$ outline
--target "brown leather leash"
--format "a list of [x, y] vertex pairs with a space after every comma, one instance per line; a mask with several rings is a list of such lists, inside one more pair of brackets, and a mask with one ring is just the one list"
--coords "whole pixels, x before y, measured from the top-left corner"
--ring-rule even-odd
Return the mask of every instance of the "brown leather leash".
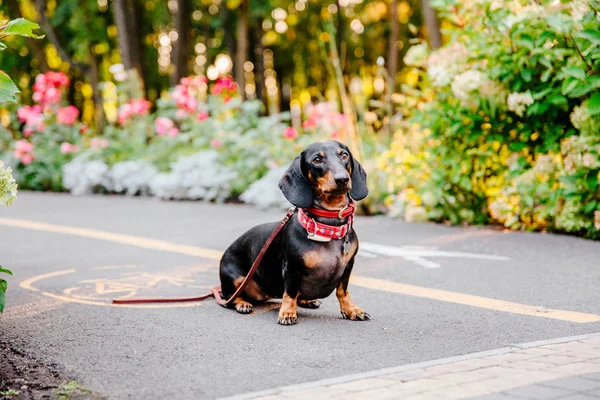
[[127, 304], [162, 303], [189, 302], [201, 301], [213, 297], [219, 305], [226, 307], [238, 297], [249, 283], [269, 248], [276, 237], [288, 222], [294, 213], [296, 207], [291, 207], [281, 222], [271, 234], [261, 249], [244, 280], [231, 297], [227, 300], [223, 299], [220, 286], [215, 286], [211, 287], [211, 292], [196, 297], [178, 298], [151, 298], [129, 299], [113, 299], [111, 303], [120, 305]]

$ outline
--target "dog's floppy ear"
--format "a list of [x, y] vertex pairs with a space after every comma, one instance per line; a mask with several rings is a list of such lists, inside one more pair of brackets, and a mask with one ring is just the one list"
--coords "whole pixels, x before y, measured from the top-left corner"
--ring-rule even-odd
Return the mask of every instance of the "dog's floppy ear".
[[279, 187], [288, 201], [297, 207], [302, 208], [310, 207], [313, 202], [313, 191], [312, 186], [302, 173], [301, 164], [301, 156], [297, 156], [288, 169], [284, 174], [279, 183]]
[[350, 194], [353, 199], [358, 201], [364, 199], [368, 194], [367, 179], [367, 175], [361, 164], [352, 156], [353, 167], [351, 176], [352, 184], [352, 189], [350, 190]]

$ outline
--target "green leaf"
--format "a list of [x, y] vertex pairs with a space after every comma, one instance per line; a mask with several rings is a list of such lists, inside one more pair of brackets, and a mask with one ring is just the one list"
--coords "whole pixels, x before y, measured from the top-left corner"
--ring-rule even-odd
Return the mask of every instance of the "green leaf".
[[521, 70], [521, 76], [525, 82], [530, 82], [532, 79], [533, 75], [533, 71], [530, 69], [529, 69], [526, 68]]
[[549, 96], [547, 99], [547, 101], [555, 105], [564, 105], [568, 104], [568, 102], [567, 98], [563, 96], [558, 94], [556, 94]]
[[596, 207], [598, 203], [595, 201], [593, 200], [584, 205], [584, 212], [585, 214], [589, 214], [595, 211]]
[[4, 292], [3, 293], [7, 291], [7, 286], [8, 284], [6, 280], [0, 279], [0, 292]]
[[553, 71], [549, 69], [547, 69], [542, 73], [541, 78], [540, 78], [542, 82], [547, 82], [551, 75]]
[[590, 96], [588, 107], [590, 115], [595, 115], [600, 114], [600, 92], [595, 92]]
[[7, 74], [0, 70], [0, 104], [10, 101], [11, 102], [17, 102], [16, 94], [21, 93], [16, 86], [12, 81]]
[[6, 269], [4, 269], [0, 264], [0, 271], [1, 273], [5, 273], [10, 275], [14, 275], [13, 274], [10, 270]]
[[586, 178], [586, 182], [589, 189], [594, 190], [598, 187], [598, 178], [596, 173], [589, 173]]
[[583, 69], [575, 67], [563, 67], [563, 72], [568, 75], [576, 78], [580, 80], [584, 80], [586, 76], [586, 72]]
[[575, 37], [580, 38], [586, 39], [596, 45], [600, 44], [600, 31], [591, 29], [586, 29], [574, 35]]
[[0, 42], [0, 51], [5, 50], [7, 47], [4, 43]]
[[14, 35], [33, 38], [40, 39], [44, 37], [44, 35], [38, 35], [32, 31], [39, 29], [39, 25], [23, 18], [19, 18], [9, 22], [8, 24], [4, 26], [4, 29], [0, 30], [0, 35], [4, 36], [7, 35]]
[[4, 292], [0, 292], [0, 313], [2, 313], [4, 309], [6, 302], [6, 297]]

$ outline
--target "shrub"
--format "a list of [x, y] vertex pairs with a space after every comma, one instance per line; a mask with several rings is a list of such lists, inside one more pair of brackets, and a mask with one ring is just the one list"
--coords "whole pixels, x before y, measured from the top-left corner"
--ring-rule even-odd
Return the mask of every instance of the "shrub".
[[[567, 3], [549, 2], [522, 5], [518, 2], [500, 0], [471, 2], [452, 0], [431, 1], [444, 19], [455, 26], [448, 31], [450, 43], [426, 57], [418, 57], [424, 47], [409, 52], [408, 61], [419, 78], [414, 87], [404, 87], [407, 94], [415, 94], [417, 106], [407, 122], [395, 136], [391, 152], [383, 156], [380, 164], [388, 171], [390, 186], [401, 199], [389, 199], [391, 204], [401, 204], [404, 209], [422, 207], [429, 219], [459, 223], [483, 223], [497, 221], [508, 227], [524, 229], [556, 229], [598, 237], [599, 231], [593, 220], [600, 209], [598, 182], [597, 146], [600, 142], [600, 50], [600, 22], [597, 2], [576, 1]], [[565, 152], [565, 142], [574, 144]]]

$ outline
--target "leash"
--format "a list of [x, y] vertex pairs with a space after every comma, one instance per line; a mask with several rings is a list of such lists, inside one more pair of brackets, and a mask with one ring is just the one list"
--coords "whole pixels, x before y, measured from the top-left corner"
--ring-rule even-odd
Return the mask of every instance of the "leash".
[[127, 304], [162, 303], [189, 302], [201, 301], [213, 297], [219, 305], [226, 307], [234, 301], [242, 292], [249, 283], [260, 264], [264, 256], [274, 240], [280, 232], [289, 221], [294, 213], [296, 207], [291, 207], [283, 219], [271, 234], [261, 249], [244, 280], [229, 299], [223, 299], [220, 286], [212, 286], [210, 292], [200, 296], [183, 298], [151, 298], [129, 299], [113, 299], [111, 303], [120, 305]]

